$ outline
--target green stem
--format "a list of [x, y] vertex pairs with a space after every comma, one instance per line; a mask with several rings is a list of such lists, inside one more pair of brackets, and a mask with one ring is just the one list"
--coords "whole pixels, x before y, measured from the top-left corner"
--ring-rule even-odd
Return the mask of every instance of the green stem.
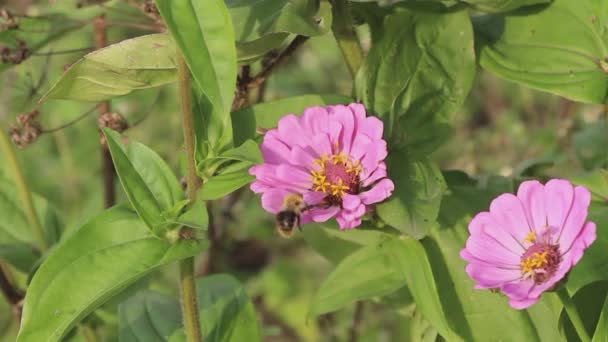
[[572, 299], [568, 293], [566, 288], [564, 286], [556, 292], [564, 307], [568, 316], [574, 327], [579, 337], [582, 342], [590, 342], [591, 340], [580, 316]]
[[347, 0], [332, 0], [332, 30], [335, 38], [341, 50], [349, 70], [353, 78], [354, 78], [362, 63], [363, 57], [363, 52], [353, 24], [349, 5]]
[[[183, 131], [187, 157], [187, 197], [191, 202], [196, 200], [199, 181], [196, 170], [195, 159], [195, 135], [192, 110], [191, 87], [191, 77], [190, 72], [182, 54], [179, 50], [177, 54], [178, 84], [182, 109]], [[190, 342], [201, 342], [203, 339], [199, 321], [197, 297], [195, 283], [194, 269], [195, 257], [190, 257], [180, 261], [180, 280], [182, 311], [187, 339]], [[188, 227], [183, 227], [180, 236], [186, 236], [191, 235], [184, 231], [192, 229]]]
[[19, 163], [14, 150], [4, 130], [0, 129], [0, 150], [5, 157], [7, 165], [13, 174], [15, 183], [17, 187], [25, 212], [27, 220], [31, 228], [34, 235], [38, 241], [39, 247], [43, 253], [49, 248], [45, 236], [44, 231], [40, 222], [34, 206], [32, 194], [31, 194]]

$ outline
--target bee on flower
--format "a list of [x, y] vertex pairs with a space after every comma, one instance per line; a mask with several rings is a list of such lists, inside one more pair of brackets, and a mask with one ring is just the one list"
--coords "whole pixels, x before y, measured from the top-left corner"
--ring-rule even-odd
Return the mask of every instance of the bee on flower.
[[341, 229], [351, 229], [360, 225], [363, 217], [374, 205], [390, 197], [395, 186], [387, 176], [386, 165], [384, 161], [387, 156], [387, 142], [382, 139], [383, 131], [383, 123], [377, 117], [367, 117], [365, 107], [360, 104], [354, 103], [349, 105], [339, 105], [323, 107], [311, 107], [305, 110], [302, 116], [288, 114], [278, 122], [278, 128], [266, 131], [261, 148], [264, 164], [252, 167], [249, 172], [257, 178], [250, 187], [254, 192], [262, 194], [262, 207], [275, 215], [284, 210], [285, 199], [294, 194], [301, 194], [306, 209], [299, 212], [298, 223], [303, 224], [310, 222], [324, 222], [335, 217]]

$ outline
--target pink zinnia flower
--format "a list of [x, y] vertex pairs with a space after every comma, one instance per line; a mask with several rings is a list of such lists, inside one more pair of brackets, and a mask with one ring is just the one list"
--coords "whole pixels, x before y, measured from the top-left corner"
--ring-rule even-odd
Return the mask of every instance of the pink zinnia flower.
[[585, 187], [579, 186], [574, 187], [568, 180], [553, 179], [544, 185], [536, 181], [526, 181], [521, 184], [516, 195], [504, 193], [492, 201], [489, 212], [482, 212], [476, 215], [469, 225], [470, 236], [467, 241], [466, 248], [461, 251], [461, 257], [469, 262], [465, 270], [476, 283], [475, 289], [499, 289], [509, 297], [511, 306], [516, 309], [525, 309], [538, 301], [542, 293], [553, 288], [581, 258], [585, 250], [596, 238], [596, 224], [586, 220], [591, 197], [590, 193]]
[[347, 106], [341, 105], [322, 107], [312, 107], [305, 110], [303, 116], [287, 115], [279, 121], [277, 129], [266, 131], [261, 148], [265, 164], [252, 167], [249, 172], [256, 177], [256, 181], [252, 183], [251, 188], [255, 193], [262, 193], [262, 205], [265, 210], [275, 214], [282, 210], [283, 201], [286, 195], [293, 193], [301, 194], [308, 208], [302, 215], [301, 223], [314, 222], [324, 222], [335, 216], [342, 230], [359, 226], [363, 215], [371, 209], [371, 205], [382, 201], [390, 196], [394, 188], [393, 182], [388, 177], [384, 160], [387, 155], [387, 143], [382, 139], [383, 131], [383, 123], [377, 117], [366, 117], [365, 108], [360, 104], [354, 103]]

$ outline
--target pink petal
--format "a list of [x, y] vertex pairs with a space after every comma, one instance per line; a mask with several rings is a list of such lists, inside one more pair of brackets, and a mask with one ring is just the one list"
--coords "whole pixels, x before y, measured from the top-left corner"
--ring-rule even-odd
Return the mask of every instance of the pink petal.
[[471, 263], [466, 266], [466, 273], [480, 285], [486, 288], [496, 288], [501, 286], [505, 283], [519, 279], [521, 275], [520, 271], [509, 269], [503, 269], [495, 267], [489, 267], [481, 264]]
[[309, 210], [309, 212], [311, 219], [315, 222], [324, 222], [330, 219], [336, 215], [339, 211], [339, 207], [335, 206], [331, 206], [333, 207], [325, 208], [316, 208]]
[[524, 181], [519, 187], [517, 194], [517, 196], [520, 200], [522, 202], [525, 213], [531, 228], [537, 231], [541, 228], [547, 226], [547, 221], [545, 209], [545, 204], [544, 187], [539, 181]]
[[572, 260], [568, 259], [564, 259], [561, 263], [555, 274], [548, 279], [544, 282], [535, 286], [530, 293], [529, 296], [534, 298], [539, 296], [546, 291], [552, 289], [555, 285], [558, 282], [565, 277], [566, 274], [571, 270], [572, 266]]
[[287, 162], [293, 165], [297, 165], [306, 170], [311, 170], [313, 166], [314, 160], [316, 159], [314, 155], [300, 146], [294, 146], [288, 155], [289, 159]]
[[509, 301], [510, 306], [514, 308], [514, 309], [521, 310], [526, 309], [536, 303], [541, 298], [529, 298], [521, 300], [511, 299]]
[[355, 124], [353, 114], [347, 107], [343, 106], [334, 106], [331, 110], [333, 115], [332, 119], [335, 120], [341, 124], [341, 132], [339, 136], [339, 139], [342, 151], [347, 154], [350, 154], [351, 148], [354, 138], [355, 128]]
[[290, 152], [289, 148], [283, 141], [279, 139], [275, 130], [271, 130], [265, 134], [263, 142], [260, 147], [264, 161], [267, 163], [276, 164], [281, 163], [286, 161], [286, 156], [288, 156]]
[[466, 249], [474, 256], [482, 260], [487, 260], [488, 262], [512, 266], [519, 265], [521, 256], [525, 250], [515, 243], [513, 239], [508, 238], [503, 241], [498, 240], [494, 237], [488, 235], [487, 231], [496, 231], [500, 229], [486, 229], [487, 224], [492, 224], [490, 214], [485, 211], [476, 215], [469, 224], [469, 230], [471, 234], [466, 243]]
[[508, 233], [515, 240], [521, 244], [528, 236], [531, 230], [528, 224], [524, 210], [520, 201], [517, 197], [510, 193], [506, 193], [499, 196], [491, 202], [490, 209], [490, 213], [493, 220], [500, 229]]
[[584, 227], [580, 234], [574, 242], [569, 250], [564, 253], [562, 253], [564, 258], [568, 257], [569, 253], [571, 258], [572, 267], [578, 263], [582, 257], [585, 251], [596, 239], [596, 227], [595, 223], [591, 222], [587, 222]]
[[465, 248], [460, 251], [460, 257], [464, 260], [470, 263], [474, 263], [484, 265], [488, 267], [495, 267], [505, 269], [521, 271], [519, 265], [515, 265], [499, 264], [493, 263], [487, 260], [478, 258], [473, 255]]
[[561, 251], [568, 251], [583, 229], [588, 215], [588, 210], [591, 200], [591, 194], [587, 189], [581, 186], [577, 186], [574, 190], [574, 199], [568, 215], [562, 227], [557, 239], [559, 243]]
[[554, 227], [560, 229], [562, 228], [571, 206], [574, 198], [574, 191], [570, 182], [565, 180], [553, 179], [545, 184], [545, 205], [547, 216], [547, 222], [550, 227]]
[[262, 207], [267, 211], [271, 213], [276, 214], [282, 210], [283, 203], [284, 199], [290, 192], [284, 189], [272, 189], [262, 194]]
[[[363, 156], [367, 151], [369, 146], [373, 141], [367, 136], [363, 134], [357, 134], [353, 142], [351, 149], [350, 156], [355, 160], [361, 160]], [[370, 170], [370, 172], [374, 170]]]
[[383, 161], [377, 165], [376, 170], [372, 171], [374, 172], [366, 178], [362, 180], [362, 185], [365, 187], [369, 186], [379, 179], [387, 177], [386, 165]]
[[487, 212], [483, 212], [476, 215], [470, 223], [469, 226], [469, 230], [471, 233], [471, 238], [478, 236], [486, 237], [495, 240], [496, 243], [513, 254], [519, 257], [525, 253], [525, 250], [521, 243], [515, 239], [507, 232], [495, 223], [490, 213]]
[[304, 112], [302, 116], [305, 128], [313, 134], [322, 133], [326, 133], [328, 130], [328, 114], [327, 110], [323, 107], [316, 106], [314, 107], [310, 107], [304, 110]]
[[333, 153], [333, 147], [328, 135], [324, 133], [321, 133], [314, 136], [312, 142], [312, 147], [316, 153], [318, 158], [324, 155], [331, 156]]
[[301, 125], [299, 117], [291, 114], [285, 116], [279, 120], [277, 130], [279, 138], [289, 146], [292, 146], [300, 144], [303, 145], [307, 143], [310, 139], [307, 134], [306, 130]]
[[350, 221], [356, 220], [361, 218], [365, 215], [366, 211], [366, 209], [365, 205], [361, 204], [354, 209], [355, 210], [350, 210], [344, 209], [340, 212], [341, 218], [342, 216], [345, 220]]
[[394, 183], [390, 179], [386, 178], [376, 184], [369, 190], [365, 192], [358, 194], [364, 204], [372, 204], [380, 202], [390, 197], [394, 189]]
[[346, 209], [351, 211], [356, 209], [361, 203], [361, 199], [356, 195], [349, 194], [345, 195], [342, 201], [342, 206]]
[[501, 289], [504, 293], [512, 299], [520, 300], [529, 298], [529, 294], [533, 289], [536, 283], [531, 279], [520, 280], [504, 284]]

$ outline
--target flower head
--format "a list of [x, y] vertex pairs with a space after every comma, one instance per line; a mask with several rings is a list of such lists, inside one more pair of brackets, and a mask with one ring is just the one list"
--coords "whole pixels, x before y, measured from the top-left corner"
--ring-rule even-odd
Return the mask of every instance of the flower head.
[[574, 187], [568, 180], [552, 179], [544, 185], [536, 181], [526, 181], [521, 184], [516, 195], [504, 193], [492, 201], [489, 212], [482, 212], [476, 215], [469, 225], [470, 236], [467, 241], [466, 248], [461, 251], [461, 257], [468, 262], [466, 271], [476, 283], [476, 289], [498, 289], [509, 297], [511, 307], [518, 309], [525, 309], [538, 301], [542, 293], [553, 288], [571, 269], [581, 258], [585, 250], [596, 238], [596, 224], [586, 220], [591, 197], [590, 193], [585, 187], [579, 186]]
[[267, 130], [261, 148], [265, 164], [252, 167], [249, 172], [256, 177], [256, 181], [252, 183], [251, 188], [255, 193], [262, 193], [262, 207], [273, 214], [281, 211], [284, 198], [291, 193], [301, 193], [308, 208], [302, 214], [301, 223], [314, 222], [324, 222], [335, 216], [342, 230], [359, 226], [363, 215], [371, 209], [371, 205], [389, 197], [394, 189], [393, 182], [388, 178], [384, 160], [387, 155], [387, 143], [382, 139], [383, 123], [375, 117], [366, 117], [365, 108], [360, 104], [354, 103], [347, 106], [341, 105], [322, 107], [312, 107], [305, 110], [303, 116], [287, 115], [280, 120], [276, 129]]

